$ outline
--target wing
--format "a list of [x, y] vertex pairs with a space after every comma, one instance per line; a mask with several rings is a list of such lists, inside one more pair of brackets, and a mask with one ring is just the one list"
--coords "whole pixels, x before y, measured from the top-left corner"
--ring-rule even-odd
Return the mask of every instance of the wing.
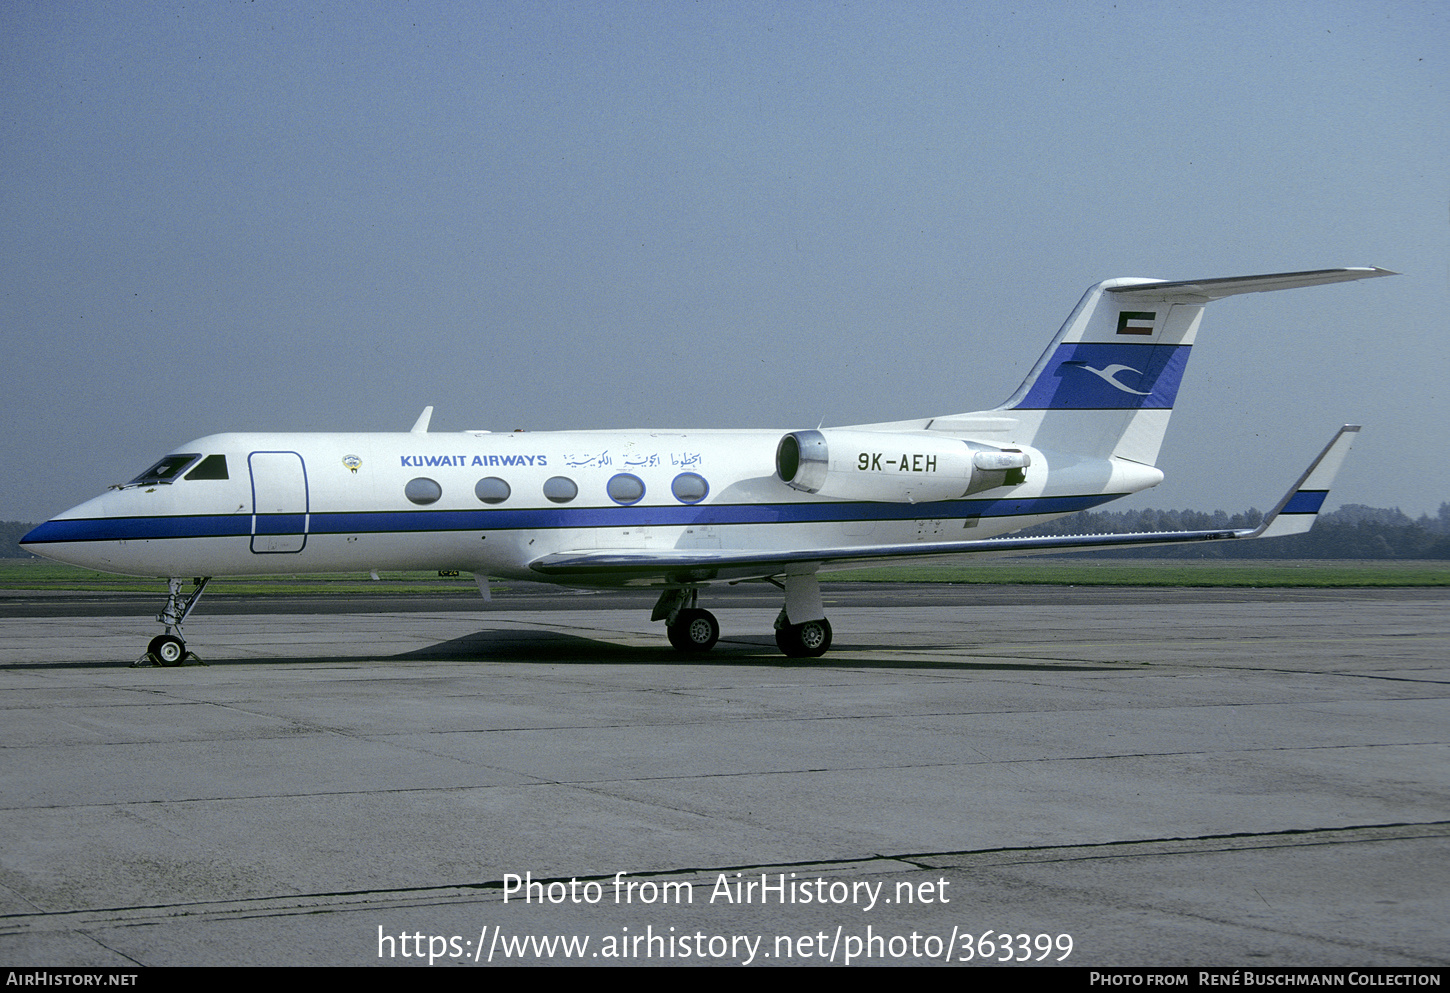
[[531, 569], [552, 581], [567, 583], [574, 580], [586, 585], [623, 585], [648, 582], [689, 584], [762, 578], [824, 566], [865, 564], [908, 557], [1020, 554], [1272, 537], [1308, 532], [1322, 507], [1330, 487], [1361, 426], [1345, 424], [1257, 528], [1097, 535], [995, 538], [971, 541], [790, 549], [644, 550], [612, 549], [554, 553], [532, 562]]

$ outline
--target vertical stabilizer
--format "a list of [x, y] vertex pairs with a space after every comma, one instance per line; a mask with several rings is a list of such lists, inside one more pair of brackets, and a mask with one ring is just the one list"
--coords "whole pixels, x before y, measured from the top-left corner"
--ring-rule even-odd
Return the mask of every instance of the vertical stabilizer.
[[1174, 282], [1136, 278], [1111, 279], [1091, 287], [1019, 389], [999, 410], [1012, 410], [1021, 429], [1016, 440], [1034, 447], [1094, 457], [1115, 457], [1154, 466], [1206, 303], [1224, 296], [1285, 289], [1394, 274], [1379, 268], [1344, 268], [1292, 273]]

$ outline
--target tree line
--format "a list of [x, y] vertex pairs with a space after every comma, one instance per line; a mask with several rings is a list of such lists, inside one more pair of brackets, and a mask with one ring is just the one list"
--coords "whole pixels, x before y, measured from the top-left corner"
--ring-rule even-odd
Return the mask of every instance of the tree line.
[[[1331, 513], [1321, 514], [1309, 533], [1247, 542], [1232, 541], [1206, 542], [1086, 553], [1099, 557], [1132, 558], [1257, 559], [1450, 559], [1450, 503], [1442, 503], [1436, 516], [1425, 514], [1414, 520], [1396, 508], [1377, 508], [1350, 503]], [[1253, 528], [1259, 524], [1264, 514], [1256, 509], [1238, 513], [1143, 509], [1136, 511], [1081, 512], [1019, 532], [1023, 535], [1055, 535]]]

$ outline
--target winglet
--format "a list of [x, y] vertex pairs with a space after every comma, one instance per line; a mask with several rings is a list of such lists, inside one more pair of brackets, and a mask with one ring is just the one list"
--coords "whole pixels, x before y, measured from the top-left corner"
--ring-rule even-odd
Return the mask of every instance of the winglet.
[[417, 420], [411, 429], [409, 433], [427, 433], [434, 407], [430, 405], [425, 407]]
[[1360, 429], [1360, 425], [1344, 425], [1274, 509], [1253, 532], [1243, 536], [1251, 538], [1274, 537], [1303, 533], [1310, 530], [1327, 497], [1330, 488]]

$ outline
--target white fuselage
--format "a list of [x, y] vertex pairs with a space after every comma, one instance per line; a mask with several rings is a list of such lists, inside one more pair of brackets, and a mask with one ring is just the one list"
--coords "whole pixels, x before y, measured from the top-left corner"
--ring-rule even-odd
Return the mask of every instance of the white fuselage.
[[[541, 578], [529, 565], [550, 554], [610, 549], [644, 551], [733, 549], [770, 550], [933, 543], [991, 537], [1087, 508], [1156, 484], [1162, 477], [1158, 469], [1114, 458], [1078, 458], [1027, 448], [1031, 466], [1022, 481], [954, 499], [911, 503], [910, 477], [935, 469], [936, 462], [912, 456], [917, 432], [880, 432], [882, 455], [908, 495], [887, 501], [837, 499], [793, 489], [776, 474], [776, 453], [783, 431], [659, 431], [223, 434], [201, 438], [175, 450], [181, 454], [225, 457], [226, 478], [187, 478], [184, 471], [169, 482], [118, 487], [60, 515], [27, 536], [28, 547], [59, 560], [113, 573], [166, 577], [384, 570], [445, 569], [512, 578]], [[648, 578], [590, 576], [550, 578], [573, 585], [648, 584]]]

